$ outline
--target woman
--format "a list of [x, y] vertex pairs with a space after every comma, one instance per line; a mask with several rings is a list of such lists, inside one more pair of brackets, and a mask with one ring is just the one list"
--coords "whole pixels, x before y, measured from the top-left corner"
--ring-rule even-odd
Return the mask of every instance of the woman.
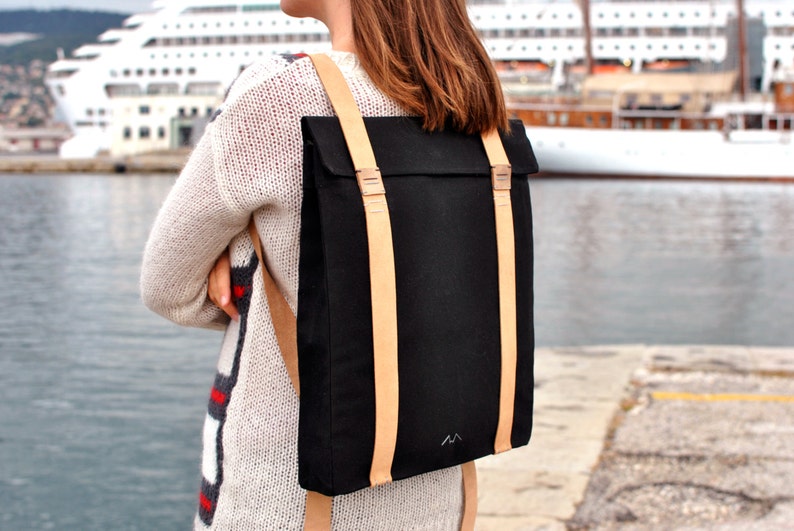
[[[297, 476], [297, 435], [298, 401], [282, 362], [267, 307], [254, 250], [245, 228], [253, 213], [269, 270], [294, 311], [297, 299], [302, 166], [301, 116], [334, 114], [308, 57], [276, 57], [250, 66], [233, 85], [215, 120], [210, 124], [158, 215], [145, 251], [141, 284], [143, 300], [151, 309], [182, 325], [226, 329], [204, 429], [203, 478], [195, 527], [225, 529], [299, 529], [303, 523], [305, 492], [299, 488]], [[450, 127], [471, 133], [507, 127], [506, 113], [496, 74], [467, 16], [465, 0], [282, 0], [281, 7], [288, 15], [317, 18], [329, 27], [333, 51], [328, 54], [341, 68], [364, 116], [420, 115], [430, 131]], [[462, 496], [460, 471], [457, 467], [334, 498], [332, 524], [336, 529], [458, 529], [461, 520]], [[223, 263], [231, 264], [231, 289], [227, 288], [229, 274]]]

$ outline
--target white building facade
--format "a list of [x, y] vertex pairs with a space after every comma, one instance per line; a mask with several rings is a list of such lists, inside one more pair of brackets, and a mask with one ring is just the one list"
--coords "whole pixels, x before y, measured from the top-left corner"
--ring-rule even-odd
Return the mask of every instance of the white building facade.
[[222, 102], [222, 95], [158, 95], [115, 96], [111, 98], [112, 118], [110, 156], [124, 156], [171, 150], [194, 146], [202, 134], [204, 129]]

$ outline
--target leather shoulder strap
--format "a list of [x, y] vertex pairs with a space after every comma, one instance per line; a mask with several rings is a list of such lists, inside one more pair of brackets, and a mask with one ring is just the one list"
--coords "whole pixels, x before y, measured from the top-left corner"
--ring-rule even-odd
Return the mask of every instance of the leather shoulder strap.
[[261, 266], [265, 292], [269, 307], [277, 341], [281, 352], [284, 363], [293, 386], [297, 395], [300, 396], [300, 387], [298, 367], [297, 338], [297, 325], [296, 318], [283, 295], [278, 288], [269, 272], [263, 257], [262, 247], [253, 216], [249, 223], [249, 234], [255, 249], [256, 254]]
[[374, 486], [392, 481], [391, 468], [396, 447], [399, 401], [397, 312], [396, 301], [396, 282], [393, 243], [389, 210], [383, 183], [360, 111], [342, 73], [334, 62], [327, 55], [317, 54], [310, 57], [340, 122], [355, 169], [364, 207], [368, 244], [371, 293], [373, 352], [375, 391], [375, 440], [370, 473], [370, 484]]

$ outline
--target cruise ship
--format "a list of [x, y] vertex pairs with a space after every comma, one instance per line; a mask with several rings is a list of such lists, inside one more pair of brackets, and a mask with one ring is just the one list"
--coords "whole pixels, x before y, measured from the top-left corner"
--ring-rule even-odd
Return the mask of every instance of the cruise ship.
[[[68, 57], [61, 57], [49, 67], [46, 81], [62, 116], [75, 134], [64, 146], [65, 151], [89, 156], [110, 148], [113, 124], [113, 98], [172, 96], [220, 96], [245, 66], [267, 55], [319, 51], [330, 47], [328, 32], [318, 20], [290, 18], [280, 11], [278, 0], [155, 0], [148, 12], [131, 15], [120, 28], [108, 29], [95, 42], [81, 46]], [[570, 74], [582, 65], [589, 46], [597, 67], [623, 69], [634, 72], [671, 67], [693, 70], [733, 68], [737, 60], [734, 50], [736, 5], [733, 0], [592, 1], [589, 19], [585, 21], [578, 3], [572, 0], [468, 0], [470, 15], [509, 90], [521, 91], [523, 87], [543, 87], [550, 92], [570, 88]], [[768, 91], [779, 65], [794, 65], [794, 5], [788, 0], [749, 0], [744, 9], [748, 23], [750, 78], [755, 91]], [[585, 39], [586, 27], [591, 39]]]

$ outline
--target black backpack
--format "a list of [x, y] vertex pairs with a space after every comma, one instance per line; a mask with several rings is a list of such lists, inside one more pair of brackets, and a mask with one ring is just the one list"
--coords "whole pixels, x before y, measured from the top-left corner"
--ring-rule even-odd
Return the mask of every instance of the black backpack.
[[329, 497], [459, 464], [527, 444], [531, 435], [533, 400], [533, 241], [528, 175], [539, 169], [521, 121], [510, 121], [511, 130], [499, 135], [468, 135], [450, 130], [427, 133], [418, 119], [402, 117], [361, 117], [341, 72], [326, 55], [311, 56], [338, 117], [303, 117], [304, 171], [297, 329], [283, 300], [271, 281], [268, 296], [285, 362], [297, 387], [295, 340], [300, 383], [299, 478], [302, 487]]

